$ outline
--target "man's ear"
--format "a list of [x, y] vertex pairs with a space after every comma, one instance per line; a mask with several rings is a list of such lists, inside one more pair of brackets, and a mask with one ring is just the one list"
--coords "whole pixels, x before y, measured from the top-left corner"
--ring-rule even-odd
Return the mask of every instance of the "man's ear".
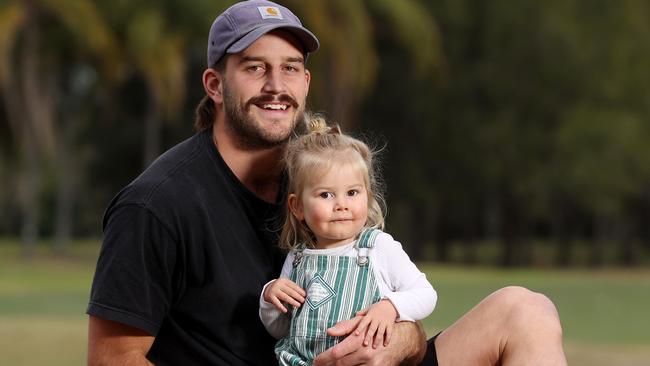
[[223, 103], [223, 75], [214, 69], [213, 68], [209, 68], [204, 71], [202, 80], [206, 94], [216, 103], [219, 104]]
[[309, 70], [307, 69], [305, 69], [305, 78], [306, 82], [307, 90], [309, 90], [309, 87], [311, 79], [311, 74]]
[[297, 195], [292, 193], [293, 194], [289, 194], [288, 199], [288, 205], [291, 212], [296, 218], [296, 219], [300, 221], [304, 220], [304, 214], [303, 212], [301, 203], [300, 203]]

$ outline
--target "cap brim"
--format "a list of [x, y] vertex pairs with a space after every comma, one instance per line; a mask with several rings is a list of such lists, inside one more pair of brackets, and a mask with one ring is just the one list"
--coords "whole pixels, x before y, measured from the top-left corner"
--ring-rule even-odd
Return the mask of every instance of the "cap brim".
[[232, 54], [240, 52], [247, 48], [259, 38], [263, 35], [275, 29], [285, 29], [295, 35], [304, 47], [304, 53], [310, 53], [316, 51], [319, 47], [319, 42], [315, 35], [305, 28], [284, 24], [271, 24], [259, 27], [250, 32], [229, 47], [226, 51], [226, 53]]

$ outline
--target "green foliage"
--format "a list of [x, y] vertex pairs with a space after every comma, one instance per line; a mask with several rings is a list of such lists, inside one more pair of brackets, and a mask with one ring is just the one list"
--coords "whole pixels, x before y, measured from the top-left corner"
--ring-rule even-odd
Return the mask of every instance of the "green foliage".
[[[647, 88], [650, 62], [650, 39], [647, 3], [635, 1], [593, 3], [585, 0], [532, 2], [464, 0], [429, 2], [428, 7], [439, 25], [445, 64], [442, 75], [422, 78], [403, 71], [395, 48], [384, 48], [378, 87], [365, 104], [364, 129], [378, 129], [388, 137], [392, 156], [387, 171], [391, 193], [389, 206], [410, 207], [411, 211], [424, 212], [417, 220], [394, 217], [395, 229], [405, 241], [444, 243], [451, 238], [500, 236], [506, 238], [502, 252], [523, 247], [523, 236], [579, 235], [597, 239], [604, 223], [636, 222], [648, 209], [647, 189], [650, 179]], [[648, 241], [639, 224], [633, 224], [625, 234]], [[379, 42], [390, 45], [391, 39], [387, 37]], [[401, 125], [404, 131], [396, 131], [395, 124]]]
[[614, 109], [591, 105], [576, 105], [574, 109], [567, 111], [565, 122], [557, 131], [558, 155], [562, 157], [558, 162], [560, 172], [557, 183], [560, 189], [573, 195], [583, 206], [607, 215], [616, 215], [621, 213], [627, 198], [643, 190], [650, 178], [650, 131], [640, 116], [625, 110], [618, 111]]
[[310, 88], [312, 106], [318, 110], [322, 109], [337, 122], [352, 129], [358, 125], [358, 106], [376, 86], [381, 59], [379, 53], [381, 45], [376, 36], [389, 32], [409, 57], [403, 60], [403, 69], [409, 69], [413, 64], [420, 75], [425, 74], [437, 61], [439, 42], [435, 20], [428, 14], [420, 3], [413, 1], [378, 1], [314, 0], [309, 2], [301, 1], [286, 1], [286, 3], [319, 38], [321, 46], [320, 50], [310, 57], [309, 64], [313, 76]]
[[[649, 117], [650, 69], [650, 4], [640, 1], [551, 0], [547, 1], [466, 0], [418, 1], [283, 0], [321, 40], [321, 50], [308, 59], [312, 77], [309, 103], [312, 109], [323, 111], [352, 132], [362, 130], [388, 143], [383, 157], [389, 202], [389, 226], [416, 256], [431, 252], [443, 253], [450, 240], [501, 238], [503, 254], [530, 264], [522, 237], [539, 237], [560, 243], [567, 239], [625, 243], [628, 238], [650, 249], [650, 233], [643, 221], [650, 213]], [[140, 173], [143, 164], [192, 133], [193, 108], [204, 94], [200, 81], [205, 65], [205, 42], [213, 17], [235, 1], [121, 0], [59, 0], [25, 1], [8, 0], [0, 3], [0, 128], [2, 183], [0, 229], [15, 236], [25, 229], [24, 221], [38, 221], [41, 233], [56, 234], [65, 190], [72, 191], [70, 222], [74, 223], [73, 234], [99, 234], [102, 211], [114, 193]], [[619, 227], [613, 238], [603, 238], [608, 226]], [[436, 252], [423, 247], [437, 246]]]

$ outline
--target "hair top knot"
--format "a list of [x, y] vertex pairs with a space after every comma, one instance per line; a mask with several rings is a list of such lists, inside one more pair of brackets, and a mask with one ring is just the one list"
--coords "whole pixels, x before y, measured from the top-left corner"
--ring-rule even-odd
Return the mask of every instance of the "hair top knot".
[[312, 114], [314, 115], [309, 116], [307, 127], [308, 127], [308, 132], [311, 134], [323, 135], [328, 134], [341, 134], [341, 128], [337, 125], [332, 126], [328, 126], [327, 122], [323, 116], [316, 114]]

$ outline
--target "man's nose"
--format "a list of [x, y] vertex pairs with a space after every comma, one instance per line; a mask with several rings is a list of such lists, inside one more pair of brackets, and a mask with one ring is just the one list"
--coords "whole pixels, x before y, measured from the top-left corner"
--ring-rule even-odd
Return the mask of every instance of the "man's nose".
[[264, 92], [272, 94], [277, 94], [285, 92], [284, 82], [282, 74], [279, 70], [271, 69], [273, 70], [268, 71], [263, 89]]

